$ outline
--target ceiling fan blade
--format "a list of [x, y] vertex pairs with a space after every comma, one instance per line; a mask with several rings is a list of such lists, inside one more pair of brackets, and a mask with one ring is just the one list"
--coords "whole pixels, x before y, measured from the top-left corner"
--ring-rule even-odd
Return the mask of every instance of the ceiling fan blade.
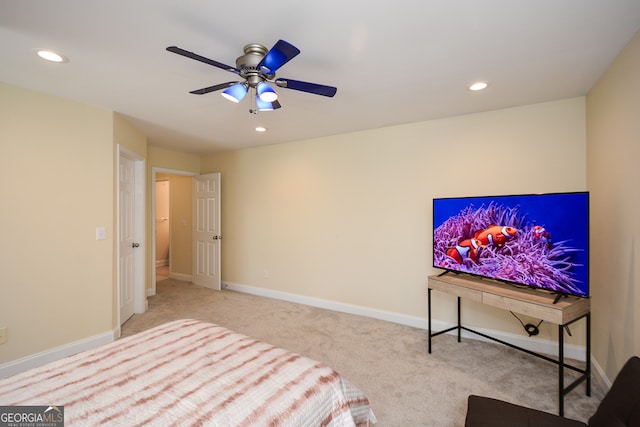
[[240, 82], [231, 81], [233, 82], [228, 82], [208, 87], [192, 91], [190, 91], [190, 93], [200, 95], [209, 93], [215, 91], [228, 88]]
[[187, 51], [176, 46], [168, 46], [166, 50], [186, 57], [192, 59], [208, 64], [227, 71], [232, 72], [236, 74], [240, 74], [240, 70], [236, 68], [216, 61], [199, 55], [192, 52]]
[[300, 53], [300, 50], [291, 44], [283, 40], [279, 40], [264, 57], [257, 66], [259, 70], [266, 74], [273, 74], [282, 66]]
[[335, 87], [289, 79], [279, 78], [275, 80], [275, 84], [280, 87], [285, 88], [301, 91], [324, 96], [328, 97], [332, 97], [337, 93], [337, 88]]
[[275, 102], [270, 103], [272, 107], [273, 111], [274, 110], [281, 108], [281, 105], [278, 100], [273, 101]]
[[269, 102], [261, 101], [259, 97], [257, 95], [256, 98], [256, 106], [259, 112], [260, 111], [270, 111], [275, 110], [281, 108], [281, 105], [278, 100], [272, 101], [274, 102]]

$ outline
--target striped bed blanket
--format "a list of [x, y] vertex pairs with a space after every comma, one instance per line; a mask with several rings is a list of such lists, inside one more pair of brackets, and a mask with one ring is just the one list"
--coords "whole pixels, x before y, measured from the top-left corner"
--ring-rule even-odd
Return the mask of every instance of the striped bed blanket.
[[331, 368], [315, 361], [210, 323], [187, 319], [170, 322], [92, 350], [86, 351], [0, 380], [0, 405], [20, 406], [39, 405], [64, 406], [65, 425], [183, 426], [365, 426], [375, 419], [366, 396]]

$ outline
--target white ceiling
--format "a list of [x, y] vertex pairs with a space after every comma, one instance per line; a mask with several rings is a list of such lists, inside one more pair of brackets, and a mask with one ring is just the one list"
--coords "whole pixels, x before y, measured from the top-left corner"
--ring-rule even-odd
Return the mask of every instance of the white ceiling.
[[[640, 28], [640, 0], [405, 0], [383, 1], [361, 0], [325, 0], [317, 3], [292, 0], [253, 1], [203, 0], [122, 0], [100, 1], [64, 0], [0, 0], [0, 81], [117, 111], [149, 137], [149, 144], [188, 152], [204, 153], [319, 137], [585, 95], [618, 53]], [[171, 44], [232, 66], [246, 44], [259, 43], [269, 48], [280, 38], [297, 46], [302, 52], [278, 71], [277, 76], [338, 87], [334, 99], [276, 87], [282, 109], [251, 115], [249, 96], [237, 105], [214, 93], [193, 96], [189, 91], [237, 79], [235, 74], [165, 51]], [[54, 49], [71, 59], [65, 64], [46, 63], [33, 53], [36, 48]], [[470, 92], [466, 86], [477, 80], [489, 81], [489, 89], [479, 93]], [[270, 129], [262, 135], [253, 130], [257, 124]]]

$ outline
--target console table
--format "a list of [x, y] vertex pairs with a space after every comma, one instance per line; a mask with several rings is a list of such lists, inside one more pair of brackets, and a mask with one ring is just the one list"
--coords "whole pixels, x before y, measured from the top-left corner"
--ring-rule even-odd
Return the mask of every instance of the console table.
[[[591, 396], [590, 315], [590, 299], [567, 296], [558, 300], [553, 294], [533, 289], [519, 287], [487, 279], [483, 279], [461, 274], [446, 273], [428, 277], [428, 353], [432, 352], [432, 337], [457, 329], [458, 341], [460, 343], [462, 330], [484, 337], [551, 362], [558, 365], [559, 391], [559, 415], [564, 416], [564, 396], [584, 381], [586, 382], [586, 395]], [[463, 326], [461, 322], [461, 297], [491, 306], [548, 321], [558, 325], [558, 360], [509, 343]], [[564, 332], [567, 326], [583, 318], [586, 322], [586, 367], [583, 369], [564, 363]], [[432, 289], [457, 296], [457, 325], [437, 332], [432, 332], [431, 323], [431, 293]], [[564, 382], [564, 367], [582, 374], [565, 388]]]

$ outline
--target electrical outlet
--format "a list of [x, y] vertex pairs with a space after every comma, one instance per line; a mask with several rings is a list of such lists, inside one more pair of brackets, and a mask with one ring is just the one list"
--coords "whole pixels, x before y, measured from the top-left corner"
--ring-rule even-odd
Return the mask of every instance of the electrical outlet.
[[7, 328], [5, 327], [1, 327], [0, 330], [0, 344], [4, 344], [6, 341], [7, 332]]
[[269, 276], [268, 270], [265, 269], [263, 275], [263, 276], [266, 280]]

